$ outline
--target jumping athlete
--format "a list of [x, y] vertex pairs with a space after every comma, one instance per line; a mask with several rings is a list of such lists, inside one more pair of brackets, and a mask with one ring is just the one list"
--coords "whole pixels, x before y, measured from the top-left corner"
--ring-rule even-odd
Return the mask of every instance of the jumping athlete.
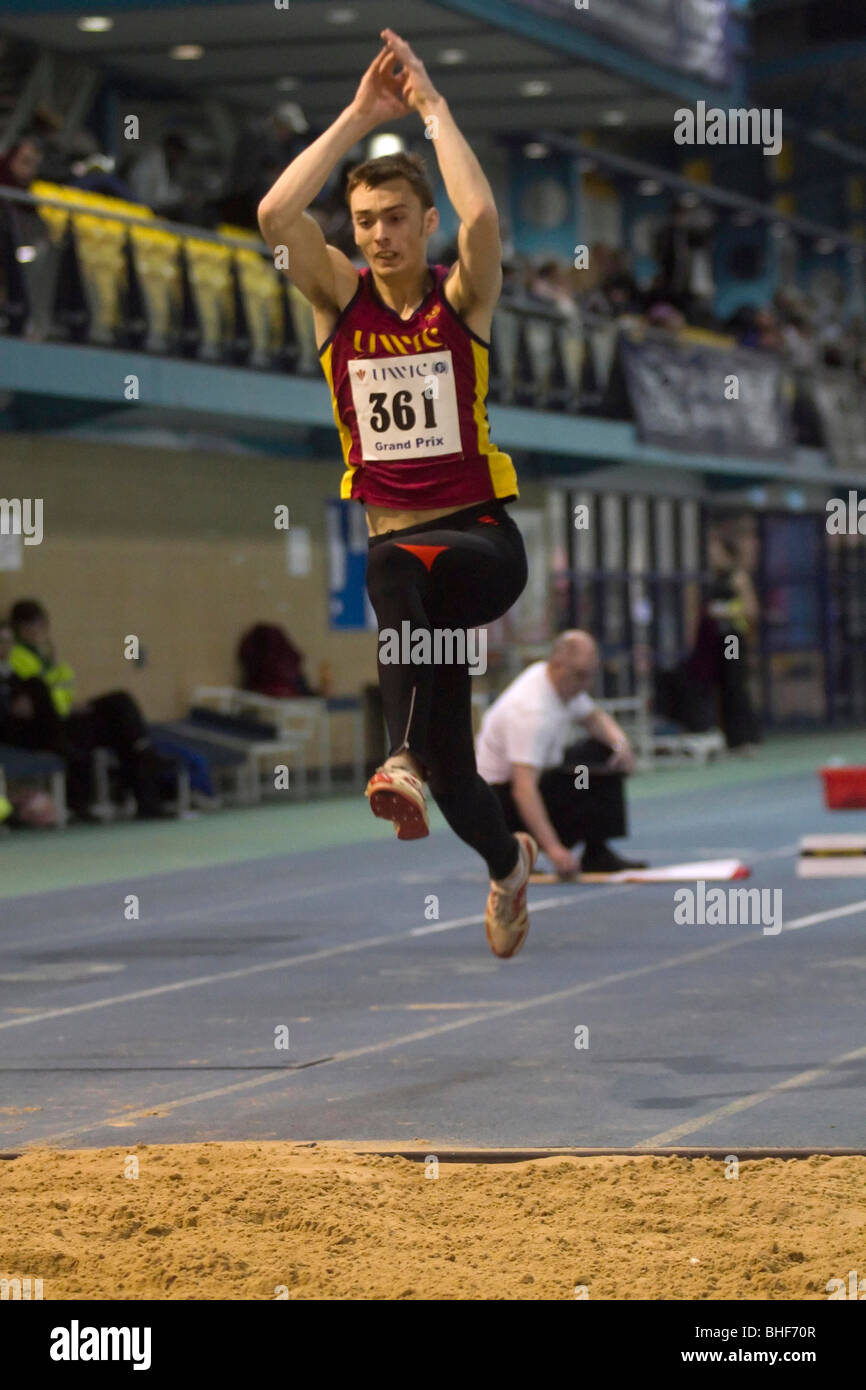
[[[380, 628], [418, 636], [433, 650], [432, 634], [484, 626], [506, 613], [526, 586], [527, 566], [522, 536], [504, 505], [519, 496], [513, 461], [490, 441], [486, 409], [491, 321], [502, 285], [500, 225], [491, 187], [447, 106], [407, 42], [385, 28], [382, 49], [365, 73], [353, 101], [324, 133], [293, 160], [259, 205], [259, 224], [269, 247], [287, 249], [287, 275], [312, 305], [320, 360], [330, 391], [345, 462], [340, 495], [365, 504], [369, 536], [367, 588]], [[476, 770], [471, 717], [471, 678], [467, 664], [386, 663], [380, 643], [378, 669], [391, 748], [365, 790], [374, 814], [392, 821], [401, 840], [429, 834], [424, 781], [451, 828], [485, 859], [492, 882], [486, 912], [486, 936], [496, 956], [513, 957], [529, 932], [525, 888], [539, 848], [527, 831], [509, 832], [500, 801]], [[339, 249], [326, 243], [317, 221], [306, 211], [338, 164], [373, 128], [415, 110], [422, 117], [459, 223], [458, 260], [450, 267], [427, 263], [425, 246], [440, 222], [422, 158], [406, 152], [365, 161], [351, 171], [345, 188], [356, 244], [368, 267], [359, 271]]]

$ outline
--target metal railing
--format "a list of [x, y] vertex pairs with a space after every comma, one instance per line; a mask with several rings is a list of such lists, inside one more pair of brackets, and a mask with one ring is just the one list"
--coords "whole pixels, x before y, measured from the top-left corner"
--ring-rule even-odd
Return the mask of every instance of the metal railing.
[[[275, 265], [271, 253], [256, 233], [208, 230], [159, 218], [144, 208], [70, 188], [38, 188], [36, 193], [0, 187], [0, 332], [34, 341], [77, 342], [318, 377], [320, 372], [311, 306]], [[638, 318], [610, 319], [575, 308], [573, 314], [524, 293], [510, 293], [500, 299], [491, 329], [490, 400], [497, 403], [624, 420], [634, 418], [620, 355], [623, 336], [638, 327], [641, 339], [691, 351], [697, 340], [711, 352], [714, 336], [687, 328], [678, 335], [652, 329]], [[788, 398], [800, 401], [799, 420], [811, 444], [819, 427], [838, 464], [845, 455], [866, 463], [866, 391], [857, 375], [841, 367], [799, 372], [781, 355], [771, 354], [784, 366]], [[719, 352], [731, 349], [731, 339], [715, 338]], [[755, 353], [753, 361], [767, 363], [768, 353]], [[748, 360], [751, 349], [736, 348]]]

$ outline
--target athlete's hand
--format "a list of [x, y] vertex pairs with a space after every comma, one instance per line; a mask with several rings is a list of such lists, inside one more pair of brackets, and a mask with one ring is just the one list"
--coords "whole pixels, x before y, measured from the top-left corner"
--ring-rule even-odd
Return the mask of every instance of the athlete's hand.
[[423, 115], [426, 107], [441, 99], [420, 59], [415, 55], [409, 44], [391, 29], [383, 29], [380, 36], [386, 44], [389, 52], [394, 54], [403, 66], [397, 78], [402, 85], [402, 95], [409, 108], [413, 109]]
[[410, 109], [402, 94], [402, 75], [399, 79], [393, 74], [397, 56], [385, 46], [373, 61], [362, 78], [352, 104], [353, 111], [372, 129], [383, 123], [409, 114]]

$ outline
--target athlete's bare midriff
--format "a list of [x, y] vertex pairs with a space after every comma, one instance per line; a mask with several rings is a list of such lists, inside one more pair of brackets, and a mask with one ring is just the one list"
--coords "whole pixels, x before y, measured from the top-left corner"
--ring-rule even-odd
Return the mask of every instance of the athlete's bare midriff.
[[452, 514], [459, 509], [452, 506], [448, 508], [399, 511], [368, 505], [365, 510], [369, 536], [376, 536], [391, 531], [399, 531]]

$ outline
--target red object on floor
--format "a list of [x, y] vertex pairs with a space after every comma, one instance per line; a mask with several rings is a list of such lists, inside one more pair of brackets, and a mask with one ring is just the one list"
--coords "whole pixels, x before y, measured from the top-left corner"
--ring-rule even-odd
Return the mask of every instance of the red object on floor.
[[417, 556], [430, 572], [433, 563], [438, 555], [450, 547], [444, 546], [435, 546], [415, 545], [398, 542], [399, 547], [404, 549]]
[[866, 809], [866, 767], [826, 767], [820, 769], [819, 773], [823, 780], [825, 804], [830, 810]]

